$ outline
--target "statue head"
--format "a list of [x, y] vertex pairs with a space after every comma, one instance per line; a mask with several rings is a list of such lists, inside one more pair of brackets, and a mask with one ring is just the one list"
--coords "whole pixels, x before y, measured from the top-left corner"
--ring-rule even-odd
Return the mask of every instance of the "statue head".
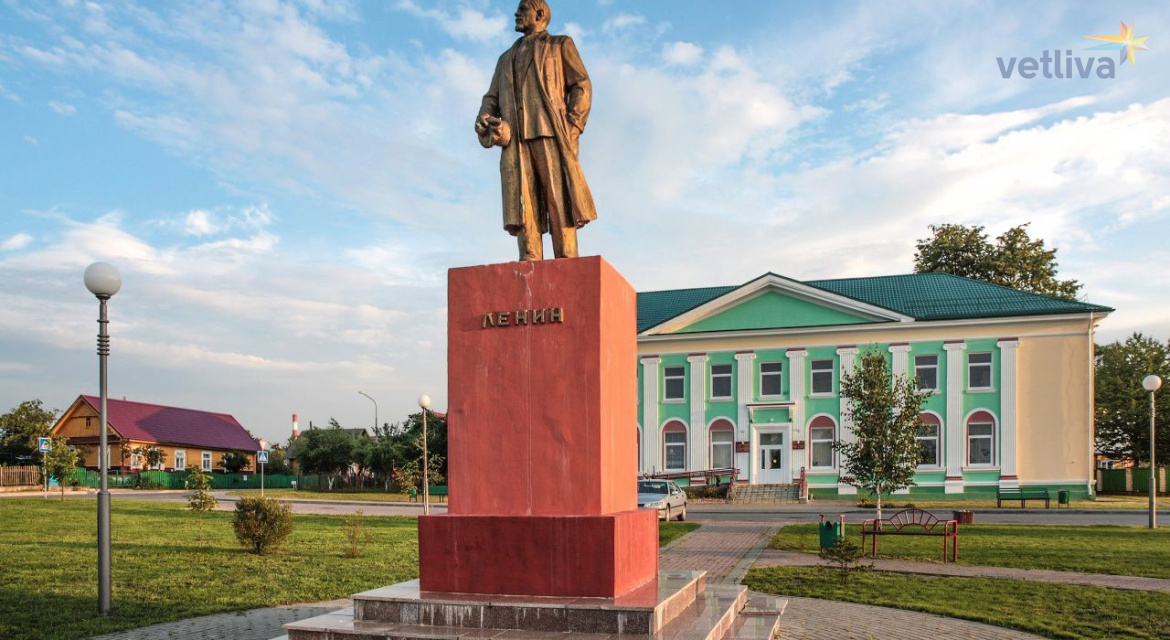
[[551, 9], [546, 0], [521, 0], [515, 14], [515, 31], [527, 34], [535, 33], [546, 30], [551, 21]]

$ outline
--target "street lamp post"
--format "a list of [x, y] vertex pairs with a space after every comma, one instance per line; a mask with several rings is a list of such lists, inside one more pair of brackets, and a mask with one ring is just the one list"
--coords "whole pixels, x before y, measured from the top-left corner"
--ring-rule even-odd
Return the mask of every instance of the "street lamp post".
[[97, 345], [99, 360], [100, 415], [99, 420], [99, 451], [98, 455], [100, 483], [97, 499], [98, 585], [99, 614], [108, 615], [111, 605], [111, 569], [110, 518], [111, 508], [107, 474], [109, 463], [107, 435], [108, 416], [107, 409], [107, 357], [109, 353], [109, 336], [107, 332], [107, 301], [121, 289], [120, 273], [111, 265], [102, 261], [89, 265], [84, 274], [84, 282], [87, 289], [99, 299], [99, 331]]
[[429, 507], [429, 488], [428, 471], [429, 463], [427, 449], [427, 413], [431, 400], [426, 394], [419, 396], [418, 403], [422, 411], [422, 442], [423, 464], [423, 514], [428, 515], [430, 510]]
[[377, 402], [369, 395], [364, 392], [359, 390], [358, 393], [368, 398], [373, 402], [374, 406], [374, 430], [376, 434], [378, 425], [378, 411]]
[[1150, 467], [1149, 490], [1149, 528], [1154, 530], [1157, 526], [1156, 500], [1157, 484], [1157, 469], [1155, 457], [1155, 416], [1156, 412], [1155, 395], [1162, 385], [1162, 380], [1159, 376], [1151, 374], [1145, 377], [1142, 382], [1143, 388], [1149, 392], [1150, 396]]

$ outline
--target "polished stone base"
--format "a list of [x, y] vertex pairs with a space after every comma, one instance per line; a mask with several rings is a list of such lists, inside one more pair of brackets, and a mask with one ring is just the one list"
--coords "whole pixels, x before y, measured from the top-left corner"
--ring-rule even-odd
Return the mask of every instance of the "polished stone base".
[[567, 640], [611, 640], [614, 635], [660, 640], [770, 640], [776, 633], [784, 602], [771, 598], [758, 598], [749, 603], [746, 587], [735, 585], [706, 586], [705, 572], [662, 572], [656, 583], [617, 598], [571, 598], [504, 596], [422, 592], [415, 580], [354, 595], [354, 608], [286, 625], [289, 640], [539, 640], [546, 637]]

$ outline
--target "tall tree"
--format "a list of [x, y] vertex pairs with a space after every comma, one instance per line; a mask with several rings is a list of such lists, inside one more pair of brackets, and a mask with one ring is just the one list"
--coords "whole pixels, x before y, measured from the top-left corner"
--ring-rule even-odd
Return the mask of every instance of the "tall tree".
[[968, 226], [953, 224], [931, 225], [932, 237], [918, 240], [915, 258], [915, 271], [919, 273], [942, 272], [980, 280], [1025, 291], [1071, 300], [1075, 299], [1083, 286], [1075, 280], [1061, 280], [1057, 278], [1056, 248], [1047, 249], [1043, 240], [1030, 238], [1027, 232], [1028, 224], [1016, 226], [999, 235], [993, 245], [989, 240], [982, 226]]
[[57, 412], [44, 409], [39, 398], [23, 402], [15, 408], [0, 416], [0, 464], [29, 464], [35, 456], [37, 438], [47, 436], [55, 421]]
[[882, 495], [914, 485], [913, 477], [921, 456], [921, 447], [917, 438], [922, 405], [931, 392], [917, 390], [914, 381], [904, 376], [893, 378], [886, 357], [875, 349], [862, 354], [860, 369], [855, 374], [843, 376], [840, 395], [848, 401], [847, 412], [852, 418], [853, 442], [837, 441], [833, 447], [843, 455], [842, 467], [851, 484], [871, 492], [875, 497], [878, 519], [882, 518]]
[[320, 429], [310, 429], [300, 434], [297, 444], [297, 461], [304, 473], [327, 475], [329, 491], [333, 489], [336, 478], [354, 462], [354, 437], [342, 429], [336, 419], [330, 419], [330, 428]]
[[[1099, 452], [1116, 458], [1129, 459], [1148, 464], [1150, 455], [1149, 425], [1150, 413], [1149, 393], [1142, 386], [1143, 378], [1151, 374], [1159, 375], [1170, 385], [1170, 344], [1136, 333], [1123, 342], [1119, 341], [1105, 345], [1098, 345], [1096, 351], [1096, 445]], [[1165, 386], [1156, 395], [1156, 460], [1170, 464], [1170, 390]]]
[[249, 469], [251, 465], [250, 457], [241, 451], [226, 451], [222, 457], [220, 463], [227, 473], [238, 473], [243, 470]]

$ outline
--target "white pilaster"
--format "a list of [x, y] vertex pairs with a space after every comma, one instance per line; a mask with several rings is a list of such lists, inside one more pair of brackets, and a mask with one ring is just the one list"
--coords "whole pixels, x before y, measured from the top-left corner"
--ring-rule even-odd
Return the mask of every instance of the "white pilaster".
[[[847, 376], [852, 376], [856, 369], [856, 359], [859, 350], [855, 347], [843, 347], [836, 350], [839, 359], [838, 382], [838, 389]], [[838, 392], [840, 399], [840, 409], [841, 425], [839, 439], [843, 442], [852, 442], [856, 439], [852, 430], [854, 423], [849, 408], [849, 401]], [[838, 482], [838, 495], [856, 495], [857, 491], [855, 486]]]
[[[804, 433], [805, 423], [806, 396], [805, 389], [806, 371], [805, 364], [808, 352], [802, 349], [787, 350], [786, 354], [788, 362], [789, 400], [793, 403], [790, 408], [790, 414], [794, 430], [798, 428]], [[803, 453], [807, 456], [807, 448]], [[798, 472], [798, 468], [793, 471]]]
[[908, 355], [911, 349], [910, 345], [890, 345], [889, 350], [892, 355], [892, 373], [895, 380], [901, 377], [908, 377], [909, 373], [909, 359]]
[[1016, 488], [1020, 485], [1017, 473], [1018, 427], [1017, 422], [1018, 406], [1017, 363], [1017, 352], [1020, 342], [1015, 339], [1007, 339], [997, 342], [1000, 352], [1000, 378], [1001, 387], [1000, 428], [1001, 448], [1000, 459], [1001, 473], [999, 485], [1002, 488]]
[[705, 423], [707, 364], [708, 358], [706, 354], [692, 354], [686, 359], [690, 365], [690, 423], [688, 433], [688, 443], [687, 470], [692, 471], [705, 469], [706, 427]]
[[964, 379], [963, 374], [965, 343], [947, 343], [943, 345], [946, 352], [947, 375], [945, 429], [946, 437], [946, 475], [944, 485], [944, 493], [962, 493], [963, 489], [962, 471], [965, 439], [962, 406]]
[[661, 464], [658, 458], [661, 436], [659, 432], [659, 374], [661, 358], [655, 357], [645, 357], [640, 360], [643, 367], [643, 393], [642, 400], [643, 414], [642, 418], [643, 432], [641, 470], [646, 473], [661, 469]]
[[754, 362], [756, 358], [756, 353], [735, 353], [735, 357], [738, 366], [737, 387], [736, 391], [737, 405], [736, 440], [747, 440], [747, 430], [750, 419], [748, 405], [755, 398], [754, 379]]

